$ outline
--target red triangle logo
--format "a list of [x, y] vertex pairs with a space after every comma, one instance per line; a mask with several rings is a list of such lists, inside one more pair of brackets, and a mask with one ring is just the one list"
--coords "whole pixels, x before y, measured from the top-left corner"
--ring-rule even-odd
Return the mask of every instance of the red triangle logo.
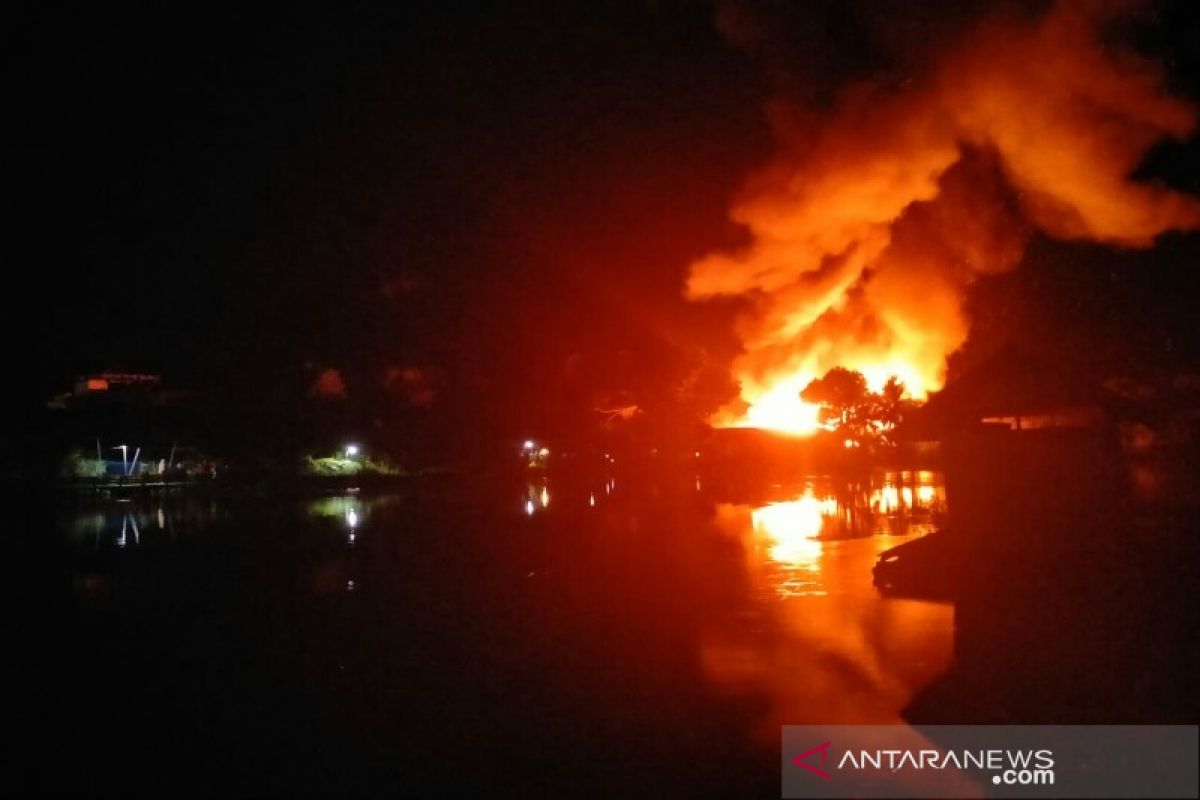
[[827, 780], [831, 780], [831, 775], [804, 760], [818, 752], [820, 755], [820, 763], [823, 767], [826, 761], [831, 742], [827, 741], [796, 756], [792, 759], [792, 763], [821, 777]]

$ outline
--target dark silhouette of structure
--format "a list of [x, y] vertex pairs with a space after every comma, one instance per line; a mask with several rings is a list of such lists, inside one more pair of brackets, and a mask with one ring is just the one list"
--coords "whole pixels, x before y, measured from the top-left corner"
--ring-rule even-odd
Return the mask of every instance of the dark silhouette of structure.
[[1170, 470], [1170, 464], [1138, 464], [1121, 448], [1122, 400], [1067, 371], [1009, 359], [980, 374], [968, 376], [932, 400], [914, 422], [918, 437], [938, 436], [946, 471], [956, 622], [954, 664], [944, 676], [915, 697], [905, 713], [913, 723], [1084, 723], [1191, 722], [1196, 714], [1194, 679], [1198, 663], [1191, 609], [1196, 601], [1196, 492], [1183, 484], [1150, 500], [1139, 495], [1134, 479], [1140, 469]]

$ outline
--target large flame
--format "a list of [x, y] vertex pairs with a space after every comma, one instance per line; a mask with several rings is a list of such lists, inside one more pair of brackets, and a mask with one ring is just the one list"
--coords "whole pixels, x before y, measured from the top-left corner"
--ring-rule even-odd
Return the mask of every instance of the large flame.
[[[744, 379], [741, 384], [741, 396], [749, 405], [743, 412], [723, 408], [711, 421], [718, 427], [751, 427], [768, 429], [791, 435], [809, 435], [823, 428], [820, 418], [820, 406], [803, 401], [799, 395], [809, 383], [821, 375], [814, 370], [802, 369], [790, 373], [784, 372], [772, 375], [763, 385]], [[890, 378], [896, 377], [903, 382], [909, 395], [917, 399], [924, 399], [929, 391], [926, 387], [940, 385], [940, 379], [925, 374], [912, 363], [894, 359], [887, 361], [849, 363], [849, 367], [863, 374], [871, 391], [879, 393]]]
[[1130, 180], [1149, 147], [1164, 137], [1185, 137], [1194, 128], [1195, 108], [1163, 92], [1161, 71], [1145, 58], [1116, 47], [1103, 33], [1121, 3], [1064, 0], [1042, 15], [993, 17], [973, 28], [955, 47], [932, 55], [928, 67], [893, 89], [868, 82], [848, 88], [830, 113], [820, 113], [780, 99], [768, 109], [778, 142], [777, 156], [748, 182], [730, 214], [750, 235], [744, 248], [709, 255], [692, 265], [686, 291], [692, 300], [739, 295], [749, 306], [737, 329], [745, 350], [732, 367], [741, 387], [741, 400], [715, 416], [714, 424], [763, 427], [805, 434], [818, 428], [817, 409], [798, 398], [807, 383], [837, 366], [861, 370], [874, 390], [895, 374], [918, 400], [943, 386], [945, 358], [965, 341], [969, 327], [962, 304], [967, 286], [978, 276], [1015, 268], [1034, 230], [1059, 239], [1093, 241], [1121, 247], [1149, 247], [1161, 232], [1200, 226], [1200, 202], [1163, 186]]

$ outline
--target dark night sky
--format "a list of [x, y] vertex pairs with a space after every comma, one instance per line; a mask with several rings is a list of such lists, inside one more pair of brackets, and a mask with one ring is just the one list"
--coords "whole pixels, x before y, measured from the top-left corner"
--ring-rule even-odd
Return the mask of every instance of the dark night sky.
[[340, 363], [371, 344], [381, 285], [415, 285], [402, 315], [421, 339], [441, 340], [478, 321], [494, 333], [542, 308], [550, 317], [566, 296], [590, 292], [601, 307], [634, 283], [642, 296], [627, 313], [676, 297], [686, 259], [711, 245], [728, 194], [764, 137], [756, 108], [763, 94], [751, 66], [721, 43], [705, 7], [630, 6], [611, 11], [573, 11], [522, 4], [424, 12], [361, 10], [296, 18], [205, 14], [183, 19], [106, 11], [29, 21], [28, 36], [17, 41], [21, 112], [10, 150], [20, 190], [15, 231], [46, 310], [41, 336], [56, 341], [42, 381], [103, 362], [160, 365], [169, 372], [204, 373], [242, 353]]
[[[895, 67], [980, 5], [968, 3], [948, 17], [943, 3], [864, 2], [766, 3], [781, 21], [787, 58], [765, 65], [723, 42], [708, 3], [659, 1], [636, 3], [395, 4], [386, 11], [360, 6], [270, 16], [203, 7], [150, 13], [106, 6], [80, 12], [45, 10], [12, 22], [7, 33], [10, 114], [5, 133], [10, 191], [10, 283], [30, 282], [9, 321], [35, 400], [84, 369], [107, 365], [157, 368], [181, 384], [292, 387], [307, 362], [371, 376], [390, 363], [459, 364], [545, 388], [566, 354], [609, 348], [643, 352], [650, 341], [701, 347], [721, 359], [733, 348], [725, 309], [684, 304], [679, 294], [687, 262], [737, 236], [724, 217], [729, 196], [771, 147], [760, 107], [779, 82], [817, 102], [848, 78]], [[1166, 59], [1177, 90], [1197, 98], [1197, 31], [1178, 2], [1165, 7], [1142, 35], [1148, 49]], [[1199, 191], [1195, 138], [1188, 146], [1156, 156], [1156, 175]], [[1164, 303], [1191, 303], [1173, 277], [1163, 283]]]

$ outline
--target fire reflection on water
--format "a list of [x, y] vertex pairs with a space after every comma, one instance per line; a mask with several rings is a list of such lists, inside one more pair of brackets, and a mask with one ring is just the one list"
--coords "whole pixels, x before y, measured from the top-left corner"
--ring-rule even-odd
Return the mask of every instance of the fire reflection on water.
[[[809, 492], [797, 500], [770, 504], [750, 510], [751, 527], [755, 535], [766, 541], [770, 559], [779, 564], [785, 573], [818, 573], [823, 543], [817, 539], [823, 526], [825, 510], [822, 503]], [[815, 583], [802, 577], [792, 576], [778, 583], [780, 594], [794, 594], [822, 593]]]
[[[813, 581], [797, 576], [796, 572], [819, 573], [824, 541], [878, 533], [908, 535], [925, 533], [933, 528], [936, 515], [944, 510], [944, 488], [935, 473], [927, 471], [886, 474], [877, 485], [847, 487], [839, 492], [827, 486], [818, 497], [818, 486], [810, 485], [795, 499], [770, 502], [749, 509], [750, 527], [758, 546], [764, 547], [768, 558], [783, 575], [777, 585], [779, 595], [824, 593]], [[717, 512], [728, 516], [746, 512], [747, 506], [723, 504]]]
[[735, 619], [723, 620], [708, 631], [700, 649], [701, 669], [712, 685], [722, 693], [768, 698], [770, 708], [753, 734], [765, 742], [778, 735], [778, 725], [793, 723], [896, 723], [913, 690], [934, 678], [951, 659], [953, 607], [944, 604], [881, 597], [872, 585], [872, 567], [881, 552], [932, 530], [946, 500], [940, 476], [927, 472], [886, 474], [864, 486], [837, 488], [814, 482], [787, 498], [755, 505], [723, 503], [716, 507], [716, 526], [740, 543], [751, 600]]

